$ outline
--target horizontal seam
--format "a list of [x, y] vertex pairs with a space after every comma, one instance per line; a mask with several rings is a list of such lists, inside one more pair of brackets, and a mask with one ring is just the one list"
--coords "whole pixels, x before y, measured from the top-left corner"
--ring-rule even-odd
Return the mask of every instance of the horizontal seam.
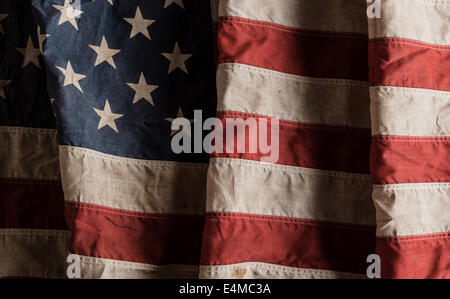
[[450, 188], [450, 183], [446, 182], [444, 183], [417, 183], [418, 186], [414, 186], [417, 185], [413, 183], [409, 184], [401, 184], [379, 185], [373, 185], [374, 190], [386, 191], [405, 190], [418, 190], [422, 189], [427, 190], [437, 190], [440, 188], [447, 189], [445, 188]]
[[107, 154], [98, 153], [86, 148], [72, 146], [60, 145], [60, 152], [67, 152], [71, 153], [76, 154], [80, 152], [85, 155], [93, 157], [97, 159], [108, 160], [117, 163], [130, 164], [134, 164], [140, 166], [145, 166], [160, 167], [162, 168], [165, 167], [182, 168], [207, 169], [207, 163], [198, 163], [198, 165], [191, 163], [182, 162], [164, 161], [154, 161], [142, 159], [136, 159], [117, 156], [111, 157]]
[[402, 225], [400, 231], [397, 224], [396, 231], [398, 231], [396, 232], [401, 231], [402, 235], [396, 237], [408, 236], [412, 236], [420, 234], [430, 234], [441, 233], [445, 233], [449, 230], [450, 224], [444, 224], [446, 225], [438, 226], [430, 226], [424, 227], [420, 225], [405, 225], [405, 227], [409, 230], [403, 229]]
[[387, 142], [391, 141], [398, 142], [412, 142], [429, 143], [440, 142], [445, 143], [449, 143], [450, 141], [450, 137], [446, 136], [439, 136], [441, 137], [433, 136], [424, 136], [420, 137], [416, 136], [405, 136], [385, 135], [379, 136], [372, 136], [372, 139], [385, 141]]
[[[283, 170], [284, 171], [293, 172], [297, 174], [302, 174], [304, 173], [313, 175], [334, 177], [343, 178], [350, 178], [368, 182], [372, 183], [371, 176], [368, 174], [356, 174], [350, 173], [332, 172], [328, 172], [324, 170], [304, 168], [299, 166], [291, 166], [276, 164], [264, 164], [260, 162], [241, 159], [229, 158], [221, 158], [217, 157], [211, 159], [210, 164], [225, 164], [242, 166], [243, 165], [251, 167], [256, 169], [258, 168], [279, 171]], [[298, 167], [300, 169], [294, 169]]]
[[[257, 65], [252, 61], [248, 59], [244, 59], [240, 58], [240, 59], [229, 58], [227, 59], [219, 60], [218, 63], [221, 64], [234, 64], [232, 63], [248, 65], [255, 67], [262, 67]], [[292, 70], [287, 70], [285, 66], [279, 67], [272, 66], [266, 65], [268, 66], [264, 66], [265, 69], [278, 72], [283, 72], [290, 75], [295, 76], [304, 76], [308, 77], [309, 76], [306, 74], [302, 74], [302, 75], [294, 73]], [[368, 83], [370, 87], [370, 83], [367, 77], [369, 76], [368, 74], [364, 74], [364, 79], [367, 79], [365, 80], [353, 80], [356, 81], [361, 81], [368, 82]], [[346, 78], [348, 74], [344, 74], [346, 75], [342, 75], [342, 77], [346, 76]], [[314, 78], [314, 77], [315, 76], [311, 75], [309, 77]], [[339, 76], [340, 77], [341, 73]]]
[[[205, 271], [201, 268], [206, 267], [227, 267], [222, 270], [232, 271], [226, 268], [231, 267], [240, 268], [238, 267], [247, 268], [254, 268], [258, 269], [258, 268], [266, 270], [281, 272], [300, 273], [290, 269], [294, 268], [301, 269], [302, 273], [308, 273], [308, 269], [310, 269], [309, 274], [313, 271], [327, 271], [339, 273], [345, 276], [346, 272], [341, 272], [328, 269], [315, 267], [311, 268], [300, 267], [297, 265], [290, 264], [288, 265], [279, 265], [280, 267], [284, 267], [289, 268], [285, 270], [274, 268], [263, 268], [266, 263], [262, 262], [240, 262], [226, 265], [222, 264], [200, 264], [200, 273], [204, 272], [209, 273], [216, 273], [222, 269], [217, 270]], [[321, 273], [317, 273], [317, 276], [325, 275], [325, 277], [335, 277], [331, 273], [329, 274]], [[246, 266], [239, 266], [246, 263], [250, 263], [254, 265]], [[261, 264], [264, 266], [259, 267], [253, 264]], [[356, 273], [350, 273], [350, 275], [359, 275]]]
[[371, 136], [371, 130], [368, 128], [364, 128], [348, 127], [328, 125], [318, 124], [310, 124], [287, 120], [279, 119], [253, 113], [247, 113], [243, 112], [226, 110], [227, 111], [218, 111], [216, 116], [227, 118], [227, 116], [231, 116], [245, 118], [251, 118], [266, 119], [269, 121], [277, 119], [282, 126], [290, 127], [294, 127], [300, 129], [316, 130], [327, 131], [338, 131], [351, 133], [353, 135], [366, 135], [367, 137]]
[[[311, 274], [311, 272], [317, 272], [313, 274], [316, 276], [330, 277], [334, 277], [333, 273], [316, 273], [319, 272], [333, 272], [340, 275], [359, 276], [358, 274], [342, 272], [332, 270], [311, 268], [312, 269], [300, 268], [291, 266], [279, 265], [268, 265], [267, 263], [251, 262], [245, 262], [241, 263], [232, 264], [224, 265], [200, 265], [200, 272], [215, 273], [225, 270], [228, 272], [232, 272], [233, 268], [252, 268], [266, 270], [270, 271], [283, 272], [298, 273]], [[204, 269], [209, 268], [211, 269]]]
[[369, 48], [371, 45], [388, 44], [402, 44], [406, 45], [419, 47], [423, 48], [439, 50], [446, 51], [450, 51], [450, 46], [438, 45], [430, 44], [423, 42], [416, 41], [408, 39], [400, 38], [385, 37], [381, 37], [381, 38], [370, 39], [369, 42]]
[[280, 31], [292, 33], [300, 35], [315, 36], [327, 37], [332, 38], [343, 38], [354, 39], [367, 40], [369, 39], [368, 34], [352, 33], [335, 32], [329, 31], [331, 32], [308, 30], [291, 27], [279, 24], [263, 21], [247, 19], [247, 18], [228, 16], [221, 16], [218, 20], [222, 23], [235, 23], [255, 26], [269, 28]]
[[375, 225], [365, 225], [338, 223], [320, 223], [317, 221], [309, 220], [305, 219], [293, 218], [279, 216], [261, 215], [255, 215], [248, 214], [244, 215], [241, 213], [226, 212], [228, 213], [207, 212], [206, 214], [206, 218], [215, 218], [227, 221], [231, 218], [240, 219], [252, 220], [265, 222], [268, 221], [287, 223], [304, 224], [307, 226], [325, 227], [332, 228], [350, 229], [354, 230], [367, 231], [374, 231], [376, 227]]
[[[442, 92], [450, 91], [450, 89], [444, 89], [437, 87], [434, 86], [429, 88], [422, 86], [418, 86], [415, 81], [399, 80], [395, 81], [382, 79], [381, 82], [376, 83], [379, 85], [374, 85], [370, 82], [370, 88], [377, 87], [385, 86], [394, 87], [411, 88], [424, 89], [433, 91]], [[372, 74], [376, 71], [372, 70], [370, 71]]]
[[76, 202], [70, 202], [66, 201], [65, 205], [71, 208], [78, 209], [85, 209], [95, 211], [101, 211], [107, 214], [126, 216], [143, 218], [152, 219], [161, 219], [165, 220], [170, 219], [183, 220], [195, 222], [199, 222], [199, 219], [203, 221], [204, 215], [202, 214], [170, 214], [154, 213], [152, 216], [151, 213], [132, 211], [123, 210], [92, 204]]
[[269, 77], [280, 79], [293, 81], [305, 84], [314, 85], [334, 85], [340, 87], [347, 87], [351, 88], [358, 87], [362, 89], [365, 89], [369, 87], [368, 82], [353, 80], [341, 79], [329, 79], [317, 78], [317, 80], [303, 76], [284, 73], [274, 70], [267, 69], [249, 65], [248, 64], [232, 63], [226, 62], [219, 65], [219, 72], [221, 69], [226, 70], [231, 70], [242, 69], [250, 74], [255, 73], [259, 73], [263, 75], [267, 75]]
[[[370, 130], [370, 124], [368, 118], [366, 122], [368, 124], [364, 126], [362, 123], [365, 122], [363, 118], [358, 119], [358, 121], [349, 121], [347, 118], [354, 116], [352, 113], [347, 111], [346, 107], [342, 107], [342, 113], [335, 113], [333, 116], [343, 122], [347, 120], [348, 124], [334, 124], [329, 120], [334, 118], [332, 117], [329, 118], [328, 123], [318, 121], [314, 122], [303, 120], [299, 118], [308, 118], [312, 115], [304, 116], [300, 116], [297, 111], [290, 114], [283, 112], [275, 112], [269, 108], [266, 108], [267, 110], [259, 108], [257, 112], [255, 107], [245, 106], [245, 108], [240, 108], [247, 111], [240, 111], [240, 112], [248, 114], [254, 113], [274, 119], [278, 119], [286, 121], [290, 121], [300, 123], [320, 123], [323, 125], [337, 126], [344, 127], [351, 129]], [[229, 106], [236, 106], [232, 105], [228, 102], [227, 104], [219, 104], [218, 113], [229, 111], [237, 111]], [[360, 125], [353, 125], [352, 122], [357, 122], [362, 124]], [[323, 115], [319, 115], [318, 119], [324, 119]], [[220, 106], [224, 106], [222, 110]], [[301, 110], [302, 108], [297, 109]]]
[[[193, 205], [190, 211], [184, 212], [186, 213], [180, 212], [184, 209], [182, 207], [178, 207], [178, 212], [171, 213], [163, 210], [168, 208], [161, 205], [157, 208], [148, 207], [147, 204], [140, 204], [139, 202], [135, 202], [128, 204], [125, 202], [120, 202], [114, 206], [113, 205], [114, 203], [110, 200], [103, 198], [89, 201], [78, 197], [73, 195], [71, 196], [67, 195], [65, 198], [65, 202], [70, 203], [95, 205], [106, 206], [112, 209], [115, 209], [127, 211], [125, 208], [132, 212], [148, 214], [173, 215], [185, 215], [189, 216], [196, 215], [204, 215], [205, 206], [201, 205]], [[146, 206], [147, 210], [143, 211], [143, 206]], [[194, 207], [200, 207], [197, 212]], [[166, 198], [167, 201], [171, 198]], [[173, 208], [173, 204], [172, 206], [169, 208]], [[195, 211], [197, 214], [194, 214]]]
[[450, 1], [448, 2], [445, 0], [418, 0], [426, 3], [423, 4], [428, 5], [450, 5]]
[[428, 96], [443, 98], [448, 98], [450, 101], [450, 92], [446, 91], [432, 90], [423, 90], [418, 88], [410, 87], [406, 87], [384, 86], [376, 86], [374, 87], [370, 87], [370, 92], [376, 95], [395, 96], [396, 93], [401, 93], [407, 95], [413, 94], [417, 94], [421, 95]]
[[449, 235], [450, 233], [445, 233], [443, 234], [438, 234], [433, 236], [423, 237], [417, 237], [413, 236], [407, 237], [406, 236], [400, 237], [377, 237], [377, 243], [387, 243], [393, 243], [397, 242], [398, 243], [413, 242], [417, 241], [434, 240], [449, 240]]

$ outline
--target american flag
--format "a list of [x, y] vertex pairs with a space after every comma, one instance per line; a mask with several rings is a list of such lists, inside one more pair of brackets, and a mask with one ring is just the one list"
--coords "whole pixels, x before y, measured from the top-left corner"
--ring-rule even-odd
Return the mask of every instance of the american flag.
[[[1, 0], [0, 15], [0, 277], [66, 277], [67, 255], [78, 257], [81, 278], [366, 278], [367, 256], [378, 253], [381, 261], [381, 276], [387, 278], [450, 278], [449, 217], [450, 55], [449, 4], [445, 1], [405, 0], [382, 0], [380, 18], [369, 18], [366, 0]], [[172, 123], [177, 116], [194, 120], [194, 110], [202, 110], [203, 118], [279, 120], [279, 160], [275, 163], [263, 162], [259, 153], [176, 153], [171, 149]]]
[[64, 277], [67, 265], [65, 263], [69, 233], [64, 217], [64, 199], [60, 179], [55, 121], [50, 99], [46, 88], [47, 82], [39, 47], [43, 37], [37, 35], [37, 27], [33, 21], [32, 10], [30, 1], [2, 0], [0, 4], [0, 155], [0, 277], [28, 277], [51, 278]]

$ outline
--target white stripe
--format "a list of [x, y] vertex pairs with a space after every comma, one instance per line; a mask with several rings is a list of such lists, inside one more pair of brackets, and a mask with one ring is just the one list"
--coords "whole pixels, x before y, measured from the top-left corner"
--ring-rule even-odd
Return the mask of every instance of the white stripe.
[[78, 255], [80, 258], [80, 278], [85, 279], [144, 279], [167, 278], [187, 279], [188, 278], [198, 278], [199, 266], [179, 265], [175, 265], [157, 266], [149, 264], [130, 262], [108, 259], [91, 257]]
[[286, 74], [271, 70], [241, 64], [227, 63], [219, 66], [217, 74], [218, 102], [218, 111], [227, 110], [249, 113], [254, 113], [291, 121], [365, 128], [370, 128], [368, 83], [364, 82], [335, 79], [318, 79]]
[[359, 279], [366, 278], [362, 275], [328, 270], [298, 268], [278, 265], [274, 264], [251, 262], [237, 264], [214, 266], [200, 266], [200, 278], [205, 279]]
[[376, 207], [377, 219], [377, 235], [385, 237], [392, 236], [407, 236], [450, 232], [450, 183], [417, 183], [411, 184], [374, 185], [373, 198]]
[[80, 202], [101, 205], [119, 209], [141, 212], [154, 213], [204, 214], [207, 165], [201, 164], [161, 161], [152, 161], [118, 157], [83, 148], [68, 146], [60, 146], [61, 175], [64, 193], [66, 201]]
[[352, 32], [356, 33], [367, 34], [366, 0], [360, 0], [276, 0], [221, 0], [219, 3], [219, 16], [230, 16], [270, 22], [286, 26], [310, 30], [315, 30], [339, 32]]
[[208, 172], [207, 195], [207, 212], [231, 212], [257, 214], [298, 218], [367, 225], [375, 225], [375, 211], [371, 200], [372, 186], [370, 175], [362, 175], [271, 164], [264, 164], [254, 161], [223, 158], [211, 159]]
[[0, 277], [19, 277], [42, 278], [65, 278], [67, 265], [66, 260], [68, 253], [68, 244], [71, 233], [67, 231], [51, 230], [13, 229], [0, 229]]
[[56, 130], [48, 129], [41, 129], [18, 127], [0, 127], [0, 177], [12, 179], [36, 179], [59, 180], [58, 145], [56, 135]]
[[371, 108], [372, 130], [372, 135], [395, 135], [418, 136], [450, 136], [450, 92], [411, 88], [395, 87], [370, 87], [371, 101]]
[[369, 38], [396, 37], [417, 40], [428, 43], [440, 45], [450, 45], [450, 1], [446, 0], [383, 0], [381, 6], [381, 18], [369, 19]]

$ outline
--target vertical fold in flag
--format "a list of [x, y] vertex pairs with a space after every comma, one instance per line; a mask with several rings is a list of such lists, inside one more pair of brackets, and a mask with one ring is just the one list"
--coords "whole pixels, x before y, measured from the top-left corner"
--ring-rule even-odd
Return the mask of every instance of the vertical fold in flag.
[[[279, 160], [275, 163], [262, 163], [258, 154], [214, 154], [209, 164], [208, 175], [205, 226], [203, 236], [200, 277], [205, 278], [342, 278], [364, 277], [367, 255], [375, 253], [375, 212], [371, 198], [372, 185], [369, 170], [370, 129], [367, 56], [367, 24], [365, 2], [357, 0], [320, 1], [294, 0], [219, 0], [218, 5], [218, 68], [217, 73], [218, 117], [224, 121], [228, 119], [279, 119]], [[247, 138], [256, 138], [249, 133]]]
[[36, 20], [44, 33], [49, 35], [44, 46], [44, 58], [48, 80], [48, 92], [55, 98], [59, 144], [62, 182], [64, 191], [66, 220], [72, 233], [70, 252], [79, 256], [81, 263], [81, 278], [155, 278], [160, 277], [197, 278], [204, 220], [207, 154], [175, 154], [171, 146], [172, 137], [176, 132], [170, 127], [175, 118], [184, 117], [192, 121], [195, 110], [202, 110], [203, 117], [214, 116], [216, 108], [215, 74], [212, 44], [211, 8], [209, 1], [182, 0], [122, 1], [95, 1], [41, 0], [33, 1]]
[[2, 0], [0, 4], [0, 217], [0, 278], [22, 277], [27, 278], [64, 278], [66, 273], [67, 246], [70, 235], [64, 219], [64, 201], [60, 178], [55, 122], [50, 99], [46, 91], [46, 81], [41, 53], [41, 46], [47, 36], [41, 33], [33, 20], [30, 1]]
[[450, 17], [450, 1], [398, 0], [384, 0], [381, 7], [381, 19], [369, 19], [369, 58], [372, 131], [371, 170], [374, 182], [373, 199], [376, 207], [377, 223], [377, 251], [381, 259], [381, 275], [386, 278], [450, 278], [450, 243], [449, 239], [450, 225], [450, 141], [449, 137], [450, 131], [450, 29], [448, 21]]

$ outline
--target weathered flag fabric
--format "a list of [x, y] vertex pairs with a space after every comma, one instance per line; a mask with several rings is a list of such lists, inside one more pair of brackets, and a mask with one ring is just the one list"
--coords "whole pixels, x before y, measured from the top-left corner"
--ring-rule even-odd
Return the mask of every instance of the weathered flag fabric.
[[209, 278], [352, 278], [365, 276], [366, 257], [375, 251], [375, 210], [371, 201], [372, 186], [369, 169], [370, 128], [367, 55], [367, 24], [364, 1], [310, 1], [231, 0], [219, 1], [218, 12], [219, 19], [217, 36], [218, 58], [217, 82], [219, 115], [224, 118], [279, 118], [279, 161], [273, 164], [261, 163], [258, 155], [248, 153], [212, 156], [208, 171], [206, 215], [203, 243], [201, 276]]
[[[407, 0], [1, 0], [0, 13], [0, 278], [20, 277], [55, 278], [370, 278], [369, 264], [378, 263], [382, 278], [450, 278], [450, 54], [450, 0]], [[234, 127], [213, 141], [207, 138], [230, 124], [244, 124], [242, 131]], [[263, 138], [275, 159], [267, 160], [269, 152], [261, 148]], [[183, 141], [182, 152], [173, 146], [181, 135]]]
[[44, 59], [48, 77], [48, 93], [54, 98], [58, 130], [61, 173], [65, 199], [65, 217], [72, 234], [70, 253], [81, 256], [81, 277], [86, 278], [159, 277], [198, 277], [204, 219], [207, 162], [209, 157], [206, 153], [177, 155], [171, 149], [171, 121], [182, 116], [193, 120], [193, 110], [202, 110], [205, 116], [214, 116], [216, 107], [215, 74], [211, 12], [208, 1], [80, 1], [78, 7], [65, 0], [61, 1], [33, 1], [37, 23], [49, 37], [44, 45]]
[[450, 116], [450, 1], [393, 0], [384, 2], [381, 13], [384, 17], [384, 21], [374, 19], [369, 22], [369, 53], [372, 132], [371, 169], [374, 184], [373, 191], [373, 198], [377, 213], [377, 250], [381, 259], [384, 276], [402, 278], [450, 278], [450, 244], [449, 240], [450, 222]]
[[65, 276], [67, 266], [65, 262], [68, 252], [69, 233], [64, 217], [64, 201], [59, 171], [57, 133], [55, 129], [55, 119], [46, 86], [46, 79], [40, 46], [45, 39], [44, 35], [38, 35], [38, 29], [33, 20], [31, 5], [30, 1], [10, 1], [2, 0], [0, 4], [0, 277], [20, 277], [59, 278]]

